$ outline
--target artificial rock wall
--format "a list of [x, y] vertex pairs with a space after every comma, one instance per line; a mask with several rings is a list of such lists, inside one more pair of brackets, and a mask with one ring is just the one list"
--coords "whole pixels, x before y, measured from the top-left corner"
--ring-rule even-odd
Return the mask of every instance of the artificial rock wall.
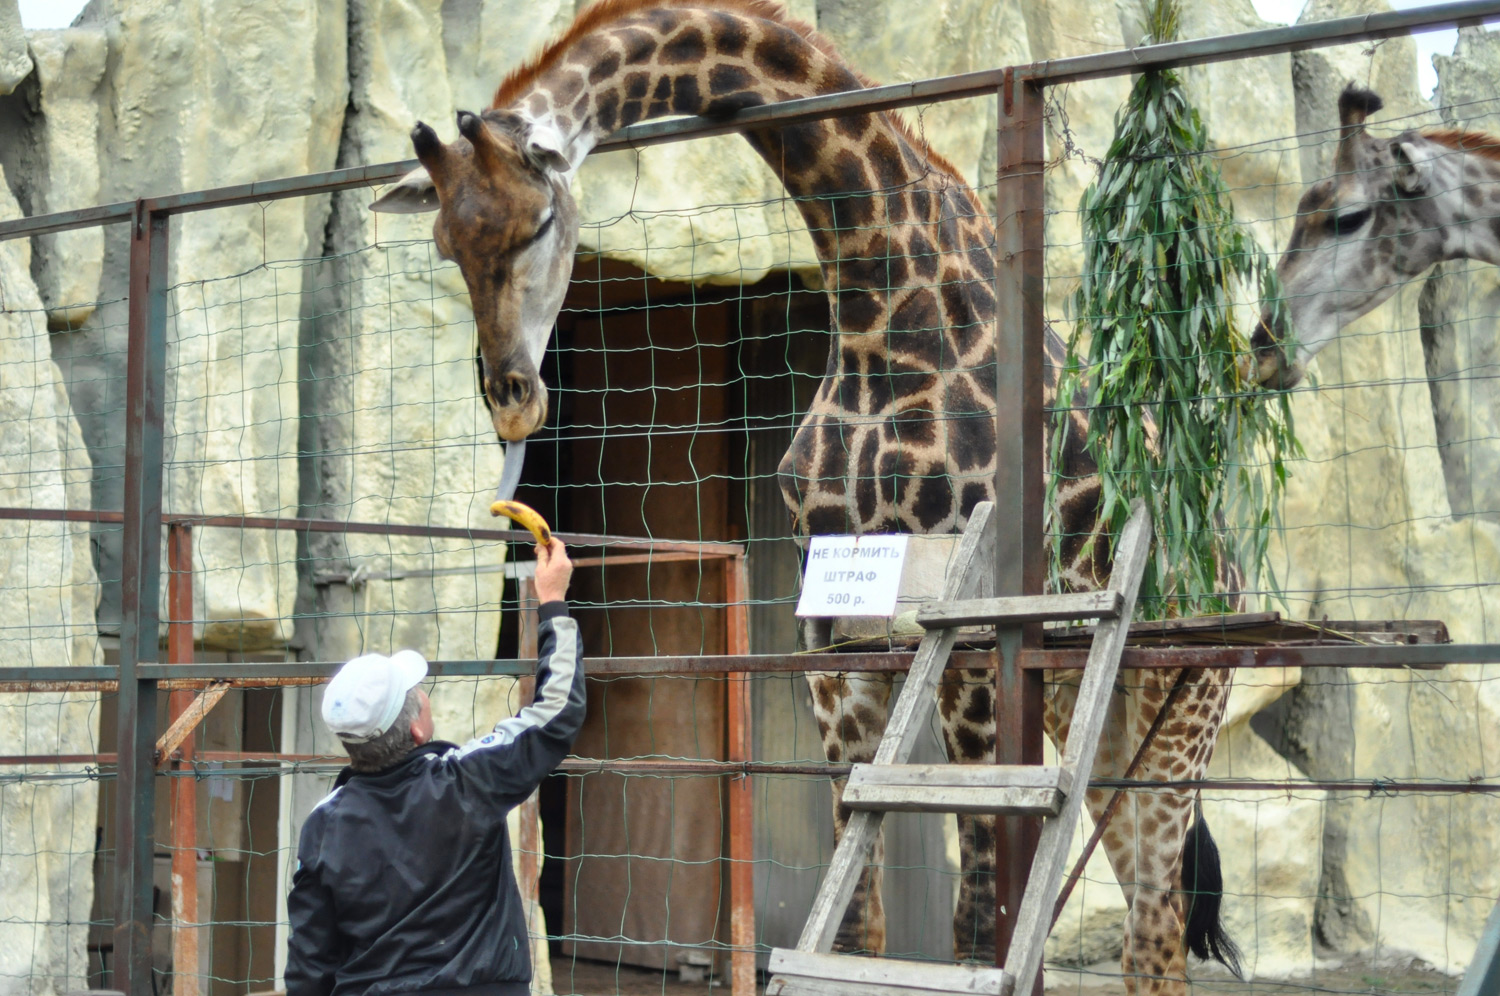
[[[35, 782], [0, 781], [0, 940], [0, 994], [63, 991], [81, 978], [92, 895], [93, 843], [98, 783], [82, 774], [81, 766], [40, 764], [26, 769], [42, 776]], [[58, 509], [87, 507], [90, 463], [58, 369], [48, 350], [40, 297], [30, 275], [31, 251], [25, 240], [0, 243], [0, 421], [8, 427], [0, 436], [0, 506]], [[88, 529], [69, 523], [9, 521], [0, 523], [0, 601], [9, 608], [0, 635], [6, 665], [61, 667], [100, 663], [93, 613], [98, 587], [90, 556]], [[98, 696], [90, 694], [34, 692], [0, 696], [0, 753], [38, 755], [91, 753]], [[6, 189], [0, 188], [0, 220], [21, 217], [19, 206]]]
[[[190, 215], [174, 224], [167, 509], [481, 526], [500, 457], [473, 387], [471, 322], [458, 273], [433, 259], [427, 219], [370, 215], [366, 190]], [[567, 22], [586, 0], [270, 0], [225, 4], [95, 0], [70, 30], [22, 32], [13, 0], [0, 0], [0, 164], [18, 212], [31, 213], [407, 157], [409, 125], [420, 116], [450, 138], [455, 107], [482, 107], [503, 72]], [[1309, 460], [1294, 468], [1278, 558], [1297, 615], [1444, 618], [1457, 640], [1491, 640], [1500, 500], [1490, 381], [1443, 381], [1443, 373], [1490, 363], [1500, 291], [1491, 269], [1448, 266], [1366, 318], [1316, 363], [1321, 390], [1298, 395], [1294, 408]], [[1306, 970], [1314, 957], [1417, 956], [1451, 972], [1463, 968], [1500, 881], [1495, 813], [1473, 797], [1367, 799], [1308, 791], [1289, 797], [1217, 792], [1205, 804], [1226, 861], [1229, 921], [1257, 976]], [[201, 641], [225, 649], [300, 648], [320, 660], [398, 644], [456, 659], [492, 653], [499, 581], [461, 568], [500, 559], [500, 549], [397, 540], [314, 540], [303, 550], [286, 534], [200, 530], [196, 548]], [[21, 361], [0, 363], [5, 391], [20, 387], [40, 427], [22, 446], [0, 450], [0, 478], [58, 456], [44, 488], [32, 470], [12, 504], [120, 507], [126, 233], [119, 227], [59, 234], [0, 247], [4, 337]], [[1488, 34], [1468, 31], [1440, 69], [1438, 108], [1417, 93], [1413, 47], [1403, 39], [1186, 70], [1239, 208], [1267, 249], [1283, 244], [1300, 185], [1328, 170], [1336, 93], [1350, 79], [1375, 87], [1388, 102], [1373, 128], [1450, 122], [1489, 129], [1500, 55]], [[1495, 775], [1500, 698], [1483, 667], [1452, 667], [1438, 674], [1297, 672], [1241, 676], [1212, 773], [1248, 777], [1463, 778]], [[729, 136], [596, 157], [579, 174], [584, 251], [605, 251], [663, 277], [738, 284], [779, 269], [810, 270], [812, 249], [770, 173], [739, 139]], [[1117, 48], [1139, 40], [1139, 12], [1129, 0], [934, 0], [915, 19], [907, 0], [795, 0], [793, 12], [819, 26], [858, 68], [882, 83]], [[1057, 92], [1049, 127], [1048, 309], [1059, 322], [1079, 257], [1074, 210], [1130, 84], [1116, 77]], [[8, 567], [7, 585], [63, 593], [29, 609], [33, 629], [80, 634], [96, 608], [101, 629], [117, 626], [118, 540], [67, 529], [32, 531], [3, 539], [12, 566], [20, 544], [54, 543], [49, 582]], [[1097, 857], [1050, 945], [1054, 958], [1087, 963], [1117, 956], [1123, 902]], [[993, 171], [994, 101], [977, 99], [908, 113], [931, 143], [986, 187]], [[33, 991], [76, 983], [81, 941], [61, 932], [30, 958]], [[1262, 27], [1246, 0], [1186, 4], [1184, 37]], [[459, 737], [480, 717], [508, 710], [510, 687], [438, 690]], [[33, 800], [27, 833], [71, 834], [94, 820], [84, 800], [60, 806]], [[86, 877], [48, 868], [26, 901], [88, 909]], [[44, 638], [28, 645], [37, 662], [91, 662], [93, 639]], [[55, 732], [24, 729], [62, 745], [89, 742], [88, 723], [63, 709]], [[1381, 9], [1380, 0], [1312, 0], [1306, 20]], [[460, 569], [418, 586], [377, 578], [393, 566]], [[311, 583], [313, 573], [360, 570], [378, 577], [357, 587]], [[288, 749], [312, 749], [316, 729], [305, 706]], [[28, 843], [5, 839], [4, 855], [27, 854]]]

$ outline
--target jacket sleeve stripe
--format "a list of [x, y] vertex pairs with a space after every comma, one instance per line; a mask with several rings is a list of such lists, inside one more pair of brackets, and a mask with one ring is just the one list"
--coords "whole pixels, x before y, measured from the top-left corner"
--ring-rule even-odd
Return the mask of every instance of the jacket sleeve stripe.
[[516, 715], [497, 724], [491, 734], [472, 740], [456, 752], [460, 758], [476, 751], [506, 746], [529, 730], [544, 728], [559, 716], [575, 696], [575, 685], [578, 679], [578, 634], [576, 621], [566, 616], [551, 621], [556, 642], [553, 652], [546, 662], [546, 677], [534, 702]]

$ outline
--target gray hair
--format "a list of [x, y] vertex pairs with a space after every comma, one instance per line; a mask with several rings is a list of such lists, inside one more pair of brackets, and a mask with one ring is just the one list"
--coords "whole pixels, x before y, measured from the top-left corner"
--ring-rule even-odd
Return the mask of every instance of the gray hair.
[[355, 771], [374, 772], [387, 769], [398, 763], [417, 746], [412, 735], [411, 726], [422, 710], [419, 689], [413, 686], [408, 692], [402, 707], [390, 728], [377, 738], [364, 743], [341, 741], [350, 759], [350, 765]]

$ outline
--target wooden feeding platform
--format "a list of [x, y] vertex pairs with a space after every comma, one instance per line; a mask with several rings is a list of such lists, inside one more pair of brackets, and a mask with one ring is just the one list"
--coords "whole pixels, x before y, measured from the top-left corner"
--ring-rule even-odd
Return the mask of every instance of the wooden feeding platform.
[[[1132, 622], [1127, 633], [1127, 646], [1385, 646], [1451, 643], [1445, 623], [1437, 620], [1285, 620], [1278, 611], [1201, 616]], [[1093, 639], [1094, 625], [1058, 627], [1045, 631], [1044, 647], [1055, 648], [1086, 645]]]
[[[1445, 622], [1438, 620], [1294, 620], [1275, 611], [1197, 616], [1132, 622], [1128, 630], [1122, 668], [1347, 666], [1352, 667], [1402, 667], [1436, 671], [1448, 662], [1428, 651], [1403, 652], [1402, 648], [1433, 648], [1452, 644]], [[1093, 625], [1057, 625], [1043, 628], [1040, 648], [1021, 648], [1019, 655], [1022, 669], [1080, 667], [1097, 628]], [[903, 631], [888, 636], [843, 641], [824, 657], [911, 652], [917, 645], [921, 633]], [[977, 656], [994, 654], [996, 635], [993, 627], [977, 627], [961, 632], [953, 662], [964, 667], [985, 667]]]

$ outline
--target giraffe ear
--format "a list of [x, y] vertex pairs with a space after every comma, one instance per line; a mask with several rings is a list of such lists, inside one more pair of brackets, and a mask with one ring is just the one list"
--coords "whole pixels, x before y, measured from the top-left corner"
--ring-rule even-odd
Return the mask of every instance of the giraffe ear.
[[537, 124], [527, 129], [522, 142], [527, 160], [536, 168], [545, 172], [566, 174], [572, 170], [572, 163], [566, 154], [567, 140], [556, 127], [545, 124]]
[[1420, 194], [1428, 190], [1432, 165], [1419, 151], [1413, 143], [1402, 141], [1394, 143], [1392, 151], [1395, 162], [1395, 184], [1402, 192], [1408, 195]]
[[375, 212], [408, 214], [435, 211], [439, 209], [440, 205], [433, 180], [425, 167], [419, 167], [404, 176], [390, 189], [370, 205], [370, 209]]

